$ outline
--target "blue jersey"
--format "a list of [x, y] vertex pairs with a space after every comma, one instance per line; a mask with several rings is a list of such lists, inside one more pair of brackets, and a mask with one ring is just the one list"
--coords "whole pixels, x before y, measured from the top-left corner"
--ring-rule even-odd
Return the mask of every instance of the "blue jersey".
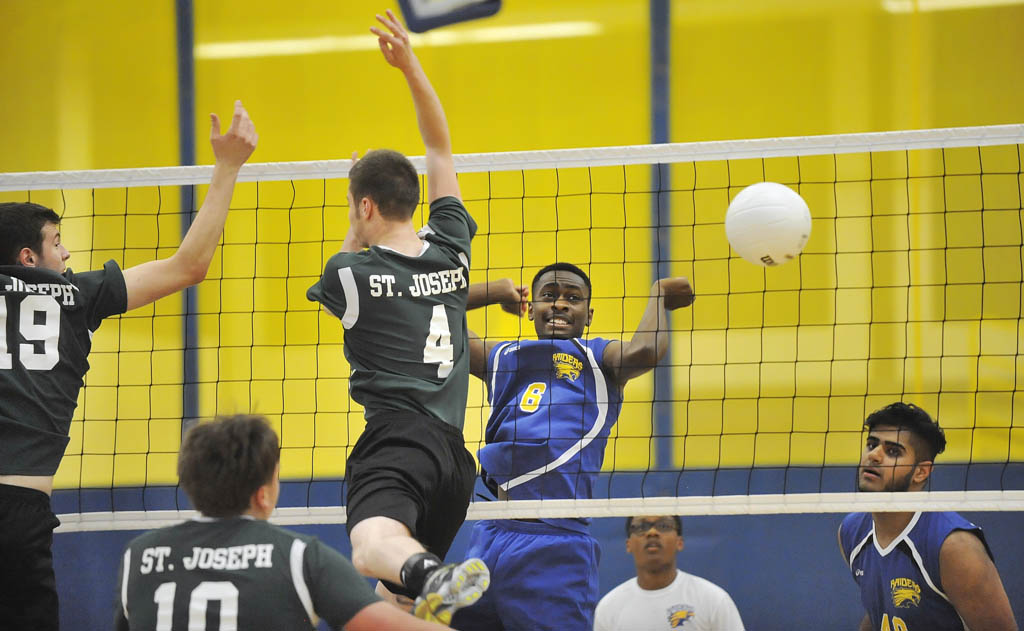
[[[606, 377], [601, 368], [603, 354], [610, 339], [570, 340], [535, 340], [499, 343], [489, 353], [486, 377], [492, 410], [479, 458], [487, 485], [504, 489], [510, 499], [588, 499], [592, 497], [594, 481], [601, 468], [608, 435], [621, 410], [622, 398], [620, 389]], [[545, 522], [579, 532], [586, 532], [588, 520], [552, 519]]]
[[904, 629], [908, 631], [940, 631], [965, 629], [963, 622], [943, 591], [939, 566], [939, 553], [944, 540], [955, 530], [967, 530], [978, 536], [991, 556], [980, 528], [954, 512], [917, 512], [899, 536], [884, 549], [875, 541], [873, 519], [870, 513], [854, 513], [846, 516], [840, 527], [840, 540], [855, 580], [860, 587], [862, 604], [866, 608], [873, 629]]

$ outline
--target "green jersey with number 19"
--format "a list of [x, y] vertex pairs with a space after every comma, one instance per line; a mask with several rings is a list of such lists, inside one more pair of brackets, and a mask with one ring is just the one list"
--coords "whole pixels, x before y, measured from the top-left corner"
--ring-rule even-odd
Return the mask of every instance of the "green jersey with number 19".
[[69, 269], [63, 274], [43, 268], [19, 266], [0, 266], [0, 475], [53, 475], [57, 470], [69, 439], [69, 431], [85, 375], [89, 368], [88, 356], [92, 345], [92, 336], [105, 318], [126, 311], [127, 293], [123, 275], [117, 263], [110, 259], [101, 270], [75, 274]]
[[307, 291], [307, 299], [319, 302], [340, 319], [344, 328], [344, 352], [351, 366], [350, 389], [353, 399], [365, 407], [367, 420], [387, 411], [412, 412], [436, 418], [461, 430], [464, 423], [468, 384], [469, 355], [466, 316], [471, 242], [477, 227], [459, 199], [445, 196], [432, 202], [428, 224], [419, 232], [424, 244], [418, 256], [407, 256], [384, 246], [374, 246], [362, 251], [336, 254], [327, 262], [322, 278]]

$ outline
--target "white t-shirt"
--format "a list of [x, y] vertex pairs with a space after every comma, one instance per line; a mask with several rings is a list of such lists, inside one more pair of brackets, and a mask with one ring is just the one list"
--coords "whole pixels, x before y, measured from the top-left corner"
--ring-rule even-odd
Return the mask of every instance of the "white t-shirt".
[[677, 576], [670, 585], [658, 590], [645, 590], [640, 587], [635, 577], [617, 586], [602, 598], [596, 608], [594, 631], [657, 631], [679, 629], [687, 631], [743, 631], [743, 624], [736, 606], [726, 591], [708, 580], [677, 570]]

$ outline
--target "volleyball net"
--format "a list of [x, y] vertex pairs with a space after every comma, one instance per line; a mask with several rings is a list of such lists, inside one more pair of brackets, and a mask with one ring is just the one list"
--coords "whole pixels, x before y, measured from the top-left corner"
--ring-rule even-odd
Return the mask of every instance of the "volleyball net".
[[[689, 308], [672, 312], [670, 353], [655, 371], [629, 382], [593, 499], [472, 503], [470, 518], [817, 512], [864, 510], [1023, 510], [1024, 495], [1024, 334], [1022, 330], [1022, 125], [455, 156], [465, 203], [480, 227], [472, 249], [471, 283], [505, 278], [528, 285], [537, 269], [557, 260], [577, 264], [592, 277], [594, 318], [588, 336], [631, 337], [657, 276], [688, 276], [700, 298]], [[282, 523], [343, 522], [345, 460], [365, 424], [361, 407], [350, 399], [340, 323], [304, 297], [346, 235], [348, 160], [248, 165], [242, 169], [223, 239], [207, 278], [189, 299], [173, 296], [105, 322], [97, 332], [53, 501], [66, 530], [151, 527], [179, 519], [188, 509], [174, 472], [182, 431], [194, 418], [253, 411], [268, 416], [281, 437]], [[204, 194], [213, 167], [0, 174], [0, 201], [34, 201], [62, 214], [62, 235], [75, 270], [96, 269], [111, 257], [124, 267], [171, 254]], [[864, 440], [863, 419], [872, 411], [896, 400], [916, 403], [938, 419], [949, 439], [926, 493], [854, 493], [854, 476]], [[780, 181], [802, 194], [814, 217], [811, 238], [799, 259], [773, 269], [751, 265], [730, 250], [724, 231], [725, 209], [739, 189], [758, 181]], [[469, 313], [470, 329], [491, 339], [532, 339], [532, 324], [491, 307]], [[484, 384], [472, 380], [464, 438], [471, 453], [481, 446], [489, 412]], [[426, 223], [425, 202], [413, 221]]]

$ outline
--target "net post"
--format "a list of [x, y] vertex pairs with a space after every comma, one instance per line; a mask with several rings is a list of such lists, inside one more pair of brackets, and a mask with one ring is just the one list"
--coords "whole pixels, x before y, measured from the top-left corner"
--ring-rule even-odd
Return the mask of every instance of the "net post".
[[[651, 108], [652, 144], [669, 143], [669, 83], [671, 8], [669, 0], [650, 0], [651, 56]], [[652, 196], [652, 249], [654, 256], [652, 273], [655, 280], [669, 276], [670, 271], [667, 258], [671, 245], [667, 228], [670, 223], [670, 200], [669, 195], [671, 171], [669, 163], [652, 164], [652, 181], [656, 183], [656, 194]], [[654, 366], [653, 415], [652, 434], [656, 437], [666, 437], [671, 435], [673, 427], [671, 399], [671, 344], [659, 366]], [[656, 470], [670, 469], [672, 465], [672, 442], [667, 439], [655, 439], [654, 465]]]
[[[179, 144], [179, 161], [182, 166], [193, 166], [196, 161], [196, 148], [194, 123], [195, 115], [194, 40], [194, 13], [192, 0], [175, 0], [178, 74]], [[197, 301], [197, 288], [189, 287], [183, 292], [184, 310], [183, 333], [183, 379], [182, 436], [193, 420], [198, 418], [198, 412]], [[195, 185], [183, 185], [181, 189], [180, 207], [181, 217], [181, 235], [183, 240], [192, 222], [194, 206]]]

